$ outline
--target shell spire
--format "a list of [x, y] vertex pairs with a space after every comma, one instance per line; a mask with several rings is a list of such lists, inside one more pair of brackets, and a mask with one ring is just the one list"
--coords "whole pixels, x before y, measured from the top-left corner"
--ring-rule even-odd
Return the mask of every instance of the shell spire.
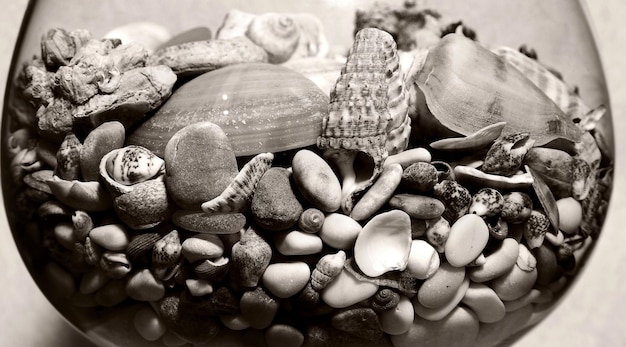
[[[357, 195], [369, 187], [382, 171], [382, 166], [388, 155], [403, 151], [406, 147], [410, 130], [410, 121], [407, 115], [408, 107], [407, 94], [404, 89], [403, 78], [399, 65], [396, 44], [391, 35], [384, 31], [373, 28], [364, 28], [357, 33], [345, 65], [330, 95], [329, 114], [323, 119], [321, 135], [316, 142], [319, 148], [325, 150], [324, 156], [331, 159], [337, 166], [342, 177], [342, 210], [348, 214], [354, 205]], [[364, 153], [369, 159], [364, 162], [358, 153]], [[371, 170], [371, 175], [361, 177], [364, 170]]]

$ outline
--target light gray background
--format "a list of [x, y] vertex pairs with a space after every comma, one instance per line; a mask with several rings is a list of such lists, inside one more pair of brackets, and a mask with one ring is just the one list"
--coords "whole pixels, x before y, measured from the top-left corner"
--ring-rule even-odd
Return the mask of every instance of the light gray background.
[[[626, 169], [624, 149], [626, 145], [626, 138], [620, 136], [626, 132], [626, 63], [626, 30], [624, 22], [626, 15], [626, 0], [587, 0], [587, 5], [603, 61], [609, 88], [615, 124], [617, 154], [614, 194], [607, 224], [596, 248], [582, 276], [560, 306], [538, 327], [516, 344], [516, 346], [567, 346], [571, 347], [616, 346], [626, 346], [626, 331], [623, 318], [626, 311], [626, 297], [623, 293], [626, 286], [626, 234], [622, 219], [626, 210], [626, 181], [623, 177]], [[66, 346], [90, 346], [92, 345], [71, 328], [46, 300], [34, 283], [20, 259], [9, 232], [3, 206], [0, 206], [0, 346]], [[0, 0], [0, 83], [0, 96], [4, 96], [5, 84], [11, 56], [27, 0]]]

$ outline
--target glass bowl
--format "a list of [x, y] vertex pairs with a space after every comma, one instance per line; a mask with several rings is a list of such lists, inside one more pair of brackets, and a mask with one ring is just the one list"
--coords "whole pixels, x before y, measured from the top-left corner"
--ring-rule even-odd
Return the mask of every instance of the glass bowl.
[[[459, 346], [511, 344], [549, 314], [575, 282], [600, 235], [611, 190], [613, 155], [613, 132], [607, 88], [583, 4], [571, 1], [439, 1], [435, 2], [367, 1], [181, 1], [156, 4], [150, 1], [63, 1], [30, 1], [13, 57], [2, 118], [2, 191], [8, 218], [17, 248], [36, 283], [58, 311], [89, 339], [102, 346], [345, 345], [410, 345]], [[513, 175], [532, 179], [523, 186], [496, 186], [510, 202], [512, 190], [531, 197], [535, 212], [521, 223], [508, 219], [509, 239], [516, 240], [506, 270], [493, 278], [479, 280], [476, 274], [506, 248], [499, 236], [494, 217], [487, 218], [467, 201], [465, 213], [481, 215], [451, 221], [437, 240], [434, 227], [442, 211], [419, 217], [396, 195], [419, 195], [421, 199], [436, 197], [446, 211], [454, 204], [429, 188], [418, 193], [407, 188], [409, 162], [394, 167], [403, 169], [402, 183], [378, 189], [384, 200], [372, 215], [347, 222], [336, 216], [351, 213], [344, 193], [341, 204], [321, 213], [327, 226], [307, 234], [295, 217], [287, 228], [261, 224], [254, 206], [226, 222], [218, 235], [192, 228], [209, 215], [178, 200], [171, 202], [174, 166], [166, 146], [181, 127], [205, 119], [220, 125], [234, 149], [223, 155], [232, 158], [230, 179], [247, 168], [252, 178], [265, 172], [260, 152], [273, 152], [273, 166], [289, 168], [296, 201], [304, 209], [324, 210], [301, 186], [319, 166], [334, 170], [345, 189], [347, 179], [330, 156], [330, 166], [306, 164], [318, 159], [310, 153], [297, 165], [291, 161], [301, 148], [321, 154], [316, 145], [323, 117], [328, 117], [328, 95], [338, 103], [340, 92], [330, 94], [355, 38], [357, 16], [361, 27], [374, 26], [389, 32], [398, 49], [379, 45], [390, 37], [372, 30], [362, 40], [378, 48], [361, 52], [366, 61], [386, 48], [392, 62], [381, 70], [388, 79], [399, 73], [414, 77], [403, 84], [413, 127], [408, 148], [423, 148], [413, 152], [437, 172], [435, 182], [441, 186], [448, 163], [460, 183], [465, 171], [485, 170], [484, 163], [471, 164], [484, 156], [500, 132], [486, 140], [471, 116], [459, 129], [442, 125], [444, 117], [435, 111], [423, 70], [411, 69], [422, 58], [427, 66], [445, 66], [446, 61], [431, 58], [424, 53], [438, 50], [452, 64], [469, 64], [460, 73], [462, 82], [486, 84], [486, 90], [506, 93], [504, 85], [476, 77], [498, 66], [460, 60], [503, 46], [551, 69], [550, 77], [560, 76], [571, 90], [557, 90], [555, 95], [579, 96], [585, 104], [567, 124], [581, 130], [584, 145], [573, 147], [569, 141], [553, 141], [544, 146], [566, 154], [565, 163], [583, 171], [582, 187], [562, 179], [569, 193], [558, 191], [559, 167], [543, 157], [525, 160]], [[62, 128], [71, 105], [36, 125], [51, 101], [114, 93], [128, 72], [110, 69], [101, 74], [51, 75], [70, 61], [82, 34], [138, 42], [168, 70], [136, 80], [169, 90], [158, 101], [147, 101], [132, 82], [125, 97], [136, 100], [110, 112], [94, 112], [90, 120]], [[119, 175], [97, 160], [91, 184], [83, 171], [74, 172], [94, 127], [115, 120], [123, 123], [126, 142], [116, 145], [112, 133], [91, 144], [91, 151], [143, 145], [158, 156], [146, 159], [160, 168], [156, 185], [166, 196], [165, 218], [151, 221], [149, 209], [128, 217], [115, 200], [132, 190], [102, 177]], [[203, 80], [216, 66], [194, 66], [194, 53], [215, 43], [190, 44], [187, 52], [180, 43], [231, 36], [254, 35], [251, 23], [269, 12], [286, 31], [297, 22], [300, 35], [283, 58], [271, 49], [277, 40], [271, 38], [260, 56], [274, 65], [286, 65], [299, 72], [246, 62], [237, 45], [222, 45], [220, 54], [200, 53], [196, 59], [236, 60], [249, 67], [217, 76], [218, 85]], [[273, 272], [262, 268], [254, 284], [243, 285], [232, 279], [244, 260], [235, 260], [240, 239], [271, 249]], [[178, 107], [197, 115], [209, 98], [220, 114], [166, 122], [168, 129], [149, 122]], [[392, 169], [381, 170], [384, 157], [374, 149], [369, 158], [357, 155], [358, 170], [387, 177]], [[220, 247], [219, 254], [210, 256], [181, 245], [189, 239]], [[448, 56], [439, 39], [445, 31], [458, 38], [457, 54]], [[494, 183], [476, 182], [475, 172], [464, 184], [471, 195]], [[250, 133], [248, 112], [270, 124]], [[129, 252], [129, 242], [136, 246], [142, 238], [149, 245], [142, 256]], [[96, 194], [104, 207], [81, 205], [88, 194]], [[548, 229], [530, 236], [529, 217]], [[531, 284], [518, 282], [513, 273], [535, 274]], [[150, 200], [153, 193], [127, 198], [127, 204]], [[314, 246], [289, 245], [288, 232], [300, 242], [313, 242]], [[312, 288], [321, 275], [331, 282], [327, 288]], [[538, 90], [524, 77], [520, 83], [530, 95]], [[254, 113], [257, 109], [287, 117], [282, 120]], [[457, 248], [472, 254], [472, 260], [458, 260]], [[527, 288], [511, 297], [501, 291], [506, 288]], [[455, 289], [429, 297], [429, 292], [443, 287]], [[526, 141], [515, 141], [513, 148], [532, 147]], [[557, 107], [541, 94], [542, 107]], [[207, 158], [197, 148], [191, 151], [193, 158]], [[459, 82], [445, 73], [446, 87]], [[283, 129], [278, 142], [273, 139], [275, 128]], [[457, 140], [433, 143], [444, 135]], [[220, 263], [230, 264], [219, 278]], [[201, 159], [184, 162], [193, 169]], [[177, 257], [169, 263], [158, 254]], [[460, 153], [441, 146], [460, 146]], [[50, 57], [45, 64], [32, 57]], [[248, 262], [257, 263], [262, 256], [253, 256]], [[256, 166], [243, 167], [254, 157]], [[557, 133], [562, 122], [548, 130]], [[234, 139], [241, 125], [243, 137]], [[189, 143], [207, 140], [200, 135]], [[580, 176], [567, 172], [575, 183]], [[400, 158], [385, 147], [390, 158]], [[383, 308], [388, 295], [393, 304]], [[166, 269], [154, 268], [162, 260]], [[279, 312], [267, 318], [274, 306]], [[319, 195], [333, 195], [332, 188]], [[234, 28], [219, 28], [226, 22]]]

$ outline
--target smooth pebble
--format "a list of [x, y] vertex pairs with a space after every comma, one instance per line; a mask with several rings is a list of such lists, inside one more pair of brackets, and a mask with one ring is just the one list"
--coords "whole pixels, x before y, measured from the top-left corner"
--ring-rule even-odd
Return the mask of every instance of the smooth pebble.
[[362, 227], [358, 222], [346, 215], [338, 213], [332, 213], [327, 215], [321, 229], [318, 234], [325, 244], [337, 249], [348, 250], [352, 248], [357, 238], [358, 234], [362, 231]]
[[477, 283], [471, 283], [465, 294], [465, 295], [461, 302], [469, 307], [476, 315], [479, 321], [483, 323], [493, 323], [503, 319], [506, 314], [506, 309], [504, 304], [493, 290], [485, 284]]
[[402, 185], [413, 192], [422, 193], [430, 192], [434, 186], [438, 181], [438, 173], [436, 167], [427, 162], [416, 162], [404, 169], [402, 176]]
[[269, 347], [300, 347], [304, 342], [304, 336], [302, 332], [294, 327], [290, 325], [282, 324], [272, 324], [265, 332], [265, 340], [268, 346]]
[[277, 232], [274, 238], [276, 248], [281, 254], [290, 256], [297, 255], [305, 255], [316, 254], [322, 251], [323, 247], [323, 240], [317, 235], [295, 230], [291, 231], [283, 232]]
[[308, 265], [303, 262], [290, 262], [288, 263], [274, 263], [269, 265], [266, 269], [261, 278], [262, 284], [273, 294], [279, 298], [288, 298], [300, 292], [306, 285], [310, 278], [311, 272]]
[[428, 308], [422, 305], [415, 296], [412, 301], [416, 315], [424, 319], [432, 321], [436, 321], [442, 319], [447, 315], [454, 310], [461, 301], [464, 296], [467, 289], [469, 287], [470, 281], [467, 276], [455, 293], [451, 300], [442, 306], [435, 308]]
[[386, 203], [387, 203], [400, 183], [402, 176], [402, 169], [401, 165], [396, 163], [396, 164], [385, 165], [382, 172], [379, 177], [369, 189], [365, 193], [356, 204], [350, 213], [350, 217], [358, 221], [364, 220], [370, 217]]
[[406, 270], [413, 276], [418, 279], [424, 280], [432, 276], [440, 267], [440, 257], [436, 249], [427, 242], [420, 239], [414, 239], [411, 243], [411, 247]]
[[580, 202], [571, 197], [559, 199], [556, 203], [559, 214], [559, 226], [560, 230], [567, 234], [571, 235], [576, 233], [581, 224], [582, 220], [582, 207]]
[[440, 200], [428, 196], [412, 194], [395, 194], [389, 201], [389, 205], [393, 208], [402, 210], [408, 214], [411, 218], [420, 219], [432, 219], [440, 217], [443, 213], [445, 209], [444, 205]]
[[394, 309], [384, 311], [379, 314], [380, 323], [384, 332], [391, 335], [398, 335], [406, 333], [411, 327], [413, 323], [415, 315], [413, 305], [408, 297], [402, 295], [398, 304]]
[[201, 234], [201, 235], [189, 237], [182, 244], [182, 253], [187, 260], [191, 263], [201, 260], [207, 259], [211, 259], [219, 257], [224, 253], [224, 246], [222, 241], [217, 235], [209, 234]]
[[176, 225], [184, 229], [200, 233], [217, 234], [233, 234], [238, 232], [243, 228], [246, 223], [246, 216], [240, 213], [214, 214], [210, 215], [200, 211], [176, 210], [172, 216], [172, 222]]
[[128, 280], [126, 284], [126, 292], [129, 297], [135, 300], [142, 301], [156, 301], [162, 298], [165, 293], [165, 287], [161, 281], [155, 278], [151, 271], [148, 269], [143, 269], [134, 273]]
[[333, 212], [339, 209], [341, 201], [341, 186], [340, 181], [327, 162], [315, 153], [309, 150], [300, 150], [293, 156], [292, 165], [293, 179], [300, 192], [311, 205], [325, 212]]
[[181, 129], [172, 136], [165, 147], [164, 154], [166, 169], [165, 180], [168, 192], [177, 205], [184, 209], [191, 210], [200, 210], [201, 204], [218, 196], [227, 188], [237, 174], [238, 170], [235, 154], [224, 131], [216, 124], [209, 122], [199, 122], [187, 126]]
[[248, 291], [243, 294], [240, 300], [240, 310], [243, 318], [249, 323], [252, 328], [259, 329], [264, 329], [270, 326], [277, 312], [280, 305], [278, 301], [267, 294], [262, 287], [256, 287], [254, 290]]
[[455, 267], [447, 262], [443, 262], [437, 271], [420, 286], [417, 295], [417, 299], [422, 306], [433, 309], [441, 307], [447, 304], [454, 298], [465, 279], [465, 267]]
[[483, 265], [469, 268], [468, 271], [471, 280], [479, 283], [489, 281], [502, 275], [509, 271], [516, 264], [519, 251], [519, 244], [514, 238], [505, 238], [502, 242], [499, 248], [485, 258], [485, 262]]
[[133, 321], [134, 326], [137, 331], [145, 340], [150, 341], [155, 341], [162, 337], [165, 333], [167, 329], [164, 323], [157, 315], [152, 308], [148, 307], [142, 307], [136, 312], [134, 316]]
[[519, 252], [516, 264], [509, 271], [497, 278], [491, 281], [491, 287], [503, 301], [508, 301], [517, 299], [530, 291], [535, 284], [537, 278], [536, 259], [524, 244], [519, 244]]
[[125, 226], [122, 224], [109, 224], [95, 227], [90, 231], [89, 236], [92, 241], [108, 250], [115, 251], [124, 251], [129, 243], [129, 236]]
[[54, 228], [54, 236], [61, 246], [68, 250], [73, 250], [75, 243], [79, 241], [75, 235], [73, 224], [68, 222], [59, 222]]
[[106, 285], [110, 279], [103, 270], [98, 267], [93, 267], [82, 275], [79, 285], [79, 292], [82, 294], [89, 294], [94, 293]]
[[189, 278], [185, 280], [185, 285], [189, 291], [192, 296], [198, 297], [208, 295], [213, 293], [213, 287], [211, 283], [205, 279], [201, 279]]
[[288, 229], [296, 224], [303, 211], [303, 207], [296, 197], [291, 185], [289, 172], [283, 168], [273, 167], [265, 172], [258, 183], [251, 204], [251, 210], [254, 221], [260, 226], [265, 229], [275, 231], [279, 231]]
[[478, 257], [486, 246], [489, 239], [489, 231], [487, 225], [481, 217], [473, 214], [468, 214], [461, 217], [451, 225], [448, 238], [444, 247], [444, 251], [446, 258], [451, 265], [458, 267], [466, 266]]
[[117, 121], [110, 121], [101, 124], [89, 133], [85, 138], [80, 154], [80, 168], [83, 180], [88, 181], [97, 181], [99, 178], [99, 166], [102, 159], [106, 154], [115, 149], [122, 148], [125, 140], [125, 128], [123, 124]]
[[448, 315], [437, 321], [431, 321], [416, 317], [409, 330], [403, 334], [391, 336], [391, 341], [394, 347], [411, 347], [418, 346], [441, 347], [453, 347], [474, 346], [478, 336], [480, 325], [474, 313], [470, 310], [464, 307], [459, 306]]
[[244, 330], [250, 327], [250, 325], [239, 312], [235, 314], [223, 314], [219, 316], [220, 320], [227, 328], [232, 330], [239, 331]]

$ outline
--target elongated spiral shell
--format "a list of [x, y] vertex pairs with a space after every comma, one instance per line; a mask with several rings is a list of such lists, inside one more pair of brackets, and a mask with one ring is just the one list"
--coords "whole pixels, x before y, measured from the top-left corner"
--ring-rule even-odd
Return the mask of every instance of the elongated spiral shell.
[[326, 287], [341, 271], [346, 261], [346, 253], [341, 250], [334, 254], [329, 254], [324, 256], [319, 260], [311, 274], [311, 285], [314, 290], [319, 291]]
[[253, 194], [256, 186], [262, 176], [271, 166], [274, 156], [272, 153], [263, 153], [257, 155], [248, 162], [237, 175], [229, 186], [217, 197], [202, 204], [201, 207], [204, 212], [209, 214], [214, 213], [219, 213], [242, 212], [246, 210]]

